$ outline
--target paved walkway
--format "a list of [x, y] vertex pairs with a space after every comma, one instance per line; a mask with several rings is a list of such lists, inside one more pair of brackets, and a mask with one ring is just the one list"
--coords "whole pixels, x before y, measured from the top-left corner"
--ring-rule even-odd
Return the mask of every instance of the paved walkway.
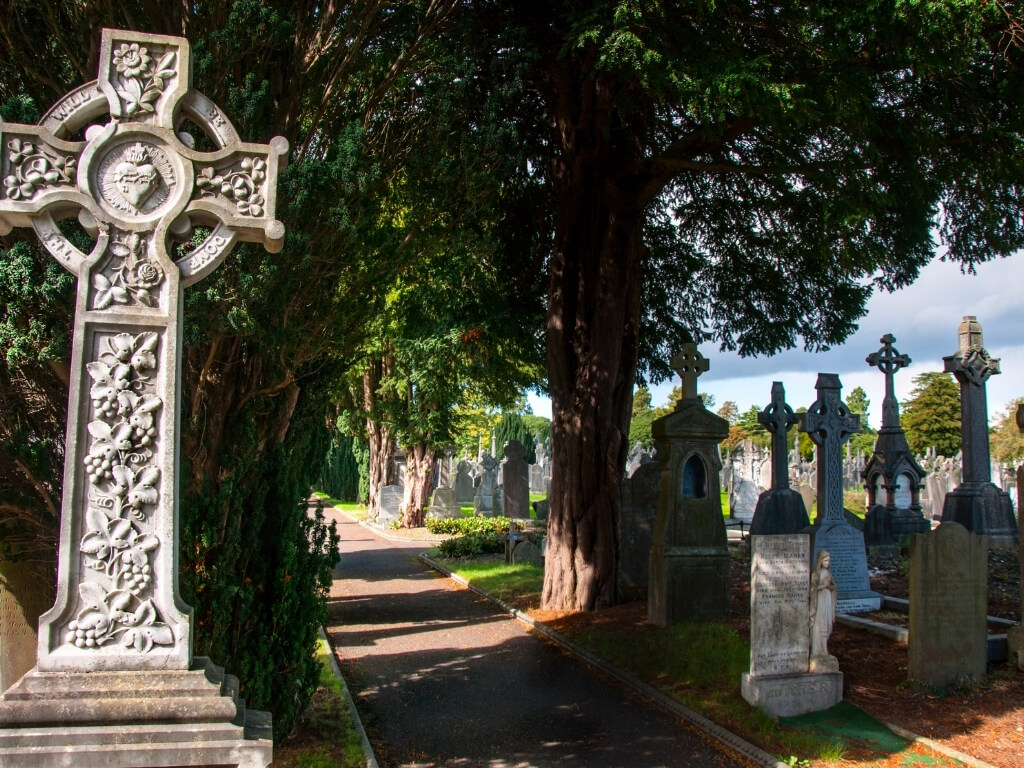
[[603, 678], [471, 592], [432, 571], [416, 557], [425, 545], [387, 540], [331, 510], [326, 512], [339, 523], [342, 554], [331, 593], [327, 630], [382, 768], [402, 766], [544, 768], [551, 766], [699, 766], [703, 768], [750, 765], [685, 724]]

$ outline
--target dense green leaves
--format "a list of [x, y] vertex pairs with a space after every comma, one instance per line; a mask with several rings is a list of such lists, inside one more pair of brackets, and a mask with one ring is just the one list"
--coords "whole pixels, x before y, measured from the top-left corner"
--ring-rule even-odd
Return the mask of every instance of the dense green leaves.
[[960, 394], [959, 387], [949, 373], [927, 372], [913, 377], [914, 387], [908, 400], [901, 404], [901, 424], [905, 431], [910, 449], [920, 456], [933, 448], [939, 456], [953, 457], [960, 451], [962, 442]]

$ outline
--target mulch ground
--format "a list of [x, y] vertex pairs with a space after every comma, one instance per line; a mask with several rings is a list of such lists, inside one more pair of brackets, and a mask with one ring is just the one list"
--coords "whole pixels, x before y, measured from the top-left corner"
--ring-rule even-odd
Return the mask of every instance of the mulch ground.
[[[968, 688], [938, 693], [907, 682], [908, 646], [866, 631], [837, 624], [829, 643], [830, 651], [838, 658], [844, 675], [844, 697], [881, 722], [895, 725], [1000, 768], [1024, 768], [1024, 673], [1005, 663], [993, 666], [985, 683]], [[570, 637], [598, 628], [636, 631], [646, 624], [646, 602], [638, 601], [587, 614], [558, 614], [531, 610], [531, 615]], [[990, 554], [989, 583], [989, 616], [1019, 620], [1020, 602], [1019, 560], [1015, 552], [997, 551]], [[749, 637], [749, 574], [747, 563], [734, 560], [730, 626], [742, 637]], [[899, 560], [869, 559], [872, 588], [884, 595], [906, 598], [909, 582]], [[907, 753], [900, 753], [887, 762], [874, 755], [872, 765], [896, 768], [907, 764]], [[853, 765], [868, 757], [849, 750], [839, 765]], [[893, 623], [893, 616], [879, 613], [872, 618]]]

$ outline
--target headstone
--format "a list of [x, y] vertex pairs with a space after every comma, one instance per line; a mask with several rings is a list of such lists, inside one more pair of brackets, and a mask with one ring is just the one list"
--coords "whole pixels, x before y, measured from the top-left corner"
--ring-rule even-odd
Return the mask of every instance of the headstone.
[[539, 566], [543, 564], [543, 560], [540, 548], [530, 540], [526, 539], [517, 542], [511, 553], [511, 564], [529, 563]]
[[974, 316], [965, 316], [958, 329], [959, 347], [955, 354], [944, 358], [945, 372], [952, 372], [960, 384], [963, 476], [961, 484], [945, 496], [942, 517], [942, 522], [957, 522], [976, 534], [986, 535], [989, 547], [1016, 547], [1019, 540], [1012, 504], [1007, 493], [991, 482], [991, 469], [987, 414], [986, 382], [991, 376], [999, 373], [999, 361], [990, 357], [983, 345], [982, 329]]
[[44, 592], [36, 581], [35, 575], [24, 562], [0, 561], [0, 693], [6, 690], [36, 665], [37, 627], [39, 617], [49, 605], [43, 601]]
[[404, 488], [398, 484], [383, 486], [380, 490], [380, 511], [375, 521], [377, 525], [385, 528], [390, 527], [401, 520], [401, 507], [404, 497]]
[[[1008, 657], [1012, 664], [1015, 658], [1018, 669], [1024, 670], [1024, 588], [1022, 591], [1018, 625], [1007, 632]], [[1018, 514], [1019, 542], [1020, 585], [1024, 585], [1024, 515]], [[1024, 463], [1016, 469], [1017, 500], [1024, 499]], [[1019, 404], [1015, 413], [1017, 427], [1020, 432], [1024, 433], [1024, 404]]]
[[544, 484], [545, 474], [544, 467], [540, 464], [531, 464], [529, 467], [529, 489], [531, 493], [544, 493]]
[[652, 425], [660, 471], [658, 510], [650, 553], [648, 603], [648, 621], [659, 626], [667, 626], [686, 620], [722, 619], [729, 614], [730, 561], [720, 499], [719, 476], [721, 462], [718, 445], [728, 435], [729, 423], [705, 408], [697, 392], [697, 377], [708, 368], [708, 362], [693, 344], [685, 344], [682, 353], [673, 358], [672, 365], [683, 380], [683, 394], [672, 413], [655, 420]]
[[548, 519], [549, 507], [549, 502], [546, 498], [542, 500], [536, 500], [531, 503], [534, 513], [534, 517], [539, 521], [545, 521]]
[[755, 481], [734, 474], [732, 491], [729, 498], [730, 510], [730, 517], [734, 519], [749, 523], [753, 520], [760, 494], [760, 488]]
[[457, 501], [455, 488], [436, 488], [433, 493], [427, 515], [428, 519], [446, 519], [457, 518], [461, 516], [461, 508]]
[[503, 474], [502, 492], [503, 496], [503, 514], [510, 518], [529, 518], [529, 498], [530, 492], [527, 473], [528, 469], [525, 459], [526, 449], [518, 440], [511, 440], [504, 445], [504, 458], [502, 462]]
[[480, 463], [482, 470], [477, 482], [472, 502], [476, 513], [491, 513], [495, 510], [494, 495], [497, 484], [496, 472], [498, 464], [490, 453], [485, 451]]
[[454, 485], [451, 473], [451, 468], [452, 458], [454, 454], [454, 447], [449, 446], [445, 449], [443, 457], [438, 462], [438, 470], [436, 488], [453, 488]]
[[730, 507], [730, 518], [748, 523], [752, 521], [760, 493], [770, 485], [770, 459], [761, 447], [749, 440], [744, 440], [734, 447], [729, 459], [731, 470]]
[[795, 534], [803, 530], [810, 524], [801, 494], [790, 488], [786, 443], [788, 430], [800, 420], [785, 400], [784, 385], [780, 382], [773, 382], [771, 403], [758, 414], [759, 423], [763, 424], [772, 436], [771, 451], [772, 476], [770, 489], [759, 494], [750, 530], [751, 535]]
[[465, 460], [460, 460], [457, 465], [457, 471], [454, 484], [457, 502], [460, 504], [472, 504], [475, 493], [474, 480], [471, 473], [471, 466], [469, 462]]
[[838, 670], [810, 673], [810, 647], [809, 572], [810, 542], [807, 534], [779, 534], [770, 536], [752, 535], [750, 647], [750, 672], [742, 675], [741, 692], [746, 701], [774, 717], [799, 715], [830, 708], [842, 700], [842, 674]]
[[910, 364], [912, 359], [894, 348], [895, 337], [889, 333], [880, 338], [882, 348], [866, 357], [868, 366], [876, 367], [884, 374], [885, 390], [882, 408], [882, 423], [872, 455], [860, 474], [866, 482], [868, 497], [866, 507], [864, 530], [866, 544], [872, 546], [893, 546], [912, 533], [921, 533], [930, 530], [930, 521], [923, 516], [920, 493], [924, 485], [924, 470], [913, 457], [900, 423], [898, 403], [894, 393], [894, 374]]
[[[0, 698], [0, 752], [11, 765], [40, 765], [73, 751], [81, 765], [107, 760], [134, 765], [266, 765], [271, 759], [270, 741], [250, 738], [243, 706], [208, 660], [193, 659], [191, 615], [179, 596], [177, 582], [178, 404], [185, 288], [213, 273], [237, 241], [258, 242], [274, 253], [283, 246], [284, 226], [275, 219], [277, 173], [286, 163], [287, 141], [277, 137], [267, 145], [244, 143], [220, 108], [191, 87], [191, 51], [186, 39], [103, 29], [99, 52], [99, 78], [72, 91], [34, 126], [0, 123], [0, 178], [22, 182], [0, 188], [0, 235], [17, 226], [32, 226], [48, 251], [77, 278], [56, 603], [40, 620], [36, 667]], [[96, 243], [88, 256], [63, 235], [55, 219], [73, 212]], [[180, 255], [169, 243], [188, 239], [194, 222], [213, 227], [202, 244]], [[216, 152], [195, 151], [193, 136], [174, 132], [184, 117], [203, 132]]]
[[629, 477], [623, 479], [621, 487], [621, 506], [619, 525], [620, 566], [619, 571], [620, 585], [625, 593], [644, 594], [648, 588], [649, 564], [653, 532], [657, 515], [660, 480], [660, 472], [657, 461], [644, 453], [645, 461], [638, 465]]
[[819, 396], [806, 413], [800, 415], [800, 429], [808, 434], [817, 447], [818, 470], [817, 515], [814, 524], [809, 530], [813, 538], [813, 548], [815, 559], [820, 550], [827, 550], [831, 556], [831, 570], [838, 588], [837, 611], [851, 613], [876, 610], [881, 607], [882, 597], [870, 589], [864, 535], [847, 520], [843, 505], [842, 446], [852, 435], [860, 430], [859, 417], [851, 413], [841, 399], [841, 384], [837, 374], [819, 374], [816, 387]]
[[932, 532], [912, 535], [910, 541], [909, 629], [908, 633], [909, 675], [911, 679], [941, 689], [984, 680], [986, 670], [987, 652], [987, 547], [984, 537], [973, 534], [957, 523], [944, 522]]
[[798, 490], [805, 508], [807, 516], [809, 517], [813, 510], [816, 497], [814, 489], [807, 483], [801, 483]]

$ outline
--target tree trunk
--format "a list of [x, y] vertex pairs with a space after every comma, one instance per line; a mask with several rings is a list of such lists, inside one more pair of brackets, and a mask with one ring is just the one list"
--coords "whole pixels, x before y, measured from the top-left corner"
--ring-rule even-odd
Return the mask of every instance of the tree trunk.
[[424, 443], [418, 443], [405, 448], [407, 465], [402, 512], [402, 528], [415, 528], [424, 526], [425, 512], [433, 486], [433, 475], [438, 453], [436, 449], [430, 448]]
[[613, 605], [617, 598], [618, 528], [621, 483], [628, 446], [628, 428], [637, 361], [640, 312], [643, 211], [651, 193], [634, 170], [642, 160], [634, 126], [622, 126], [614, 112], [615, 93], [597, 76], [581, 77], [570, 61], [554, 70], [555, 119], [561, 150], [551, 169], [556, 202], [546, 330], [547, 362], [552, 409], [552, 466], [547, 549], [542, 607], [551, 610], [592, 610]]
[[370, 365], [363, 377], [363, 408], [368, 415], [366, 423], [369, 451], [369, 469], [368, 514], [371, 519], [375, 519], [380, 511], [380, 489], [386, 485], [394, 484], [396, 479], [394, 471], [395, 435], [389, 424], [374, 419], [377, 390], [381, 379], [390, 372], [391, 358], [386, 355], [379, 359], [371, 361]]

